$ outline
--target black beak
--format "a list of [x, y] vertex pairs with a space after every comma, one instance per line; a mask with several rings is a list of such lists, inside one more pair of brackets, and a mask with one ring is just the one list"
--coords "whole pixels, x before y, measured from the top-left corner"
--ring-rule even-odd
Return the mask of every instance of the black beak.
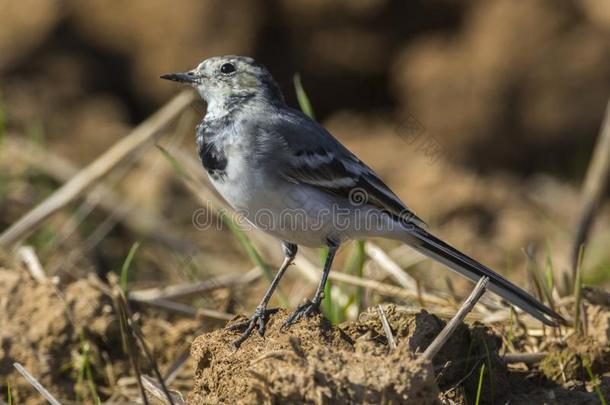
[[198, 77], [196, 76], [191, 72], [187, 72], [185, 73], [171, 73], [160, 76], [160, 78], [168, 80], [186, 83], [194, 83], [198, 82]]

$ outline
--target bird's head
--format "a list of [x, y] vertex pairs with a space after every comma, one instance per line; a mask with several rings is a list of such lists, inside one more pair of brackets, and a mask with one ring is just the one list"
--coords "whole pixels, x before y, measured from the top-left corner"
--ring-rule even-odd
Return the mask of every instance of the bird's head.
[[161, 78], [188, 84], [196, 88], [202, 98], [209, 104], [221, 105], [232, 102], [237, 102], [255, 97], [273, 103], [283, 103], [283, 96], [278, 86], [271, 75], [264, 66], [258, 63], [252, 58], [240, 56], [220, 56], [206, 59], [195, 68], [187, 72], [181, 73], [173, 73], [162, 75]]

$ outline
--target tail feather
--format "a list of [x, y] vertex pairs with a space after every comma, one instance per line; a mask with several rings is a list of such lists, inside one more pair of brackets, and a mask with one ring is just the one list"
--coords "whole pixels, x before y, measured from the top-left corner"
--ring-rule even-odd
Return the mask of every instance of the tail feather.
[[564, 318], [529, 294], [489, 268], [457, 250], [448, 244], [421, 228], [417, 227], [410, 232], [407, 242], [412, 248], [429, 257], [436, 260], [474, 282], [486, 275], [489, 279], [488, 289], [531, 315], [545, 324], [551, 326], [556, 326], [560, 323], [567, 323]]

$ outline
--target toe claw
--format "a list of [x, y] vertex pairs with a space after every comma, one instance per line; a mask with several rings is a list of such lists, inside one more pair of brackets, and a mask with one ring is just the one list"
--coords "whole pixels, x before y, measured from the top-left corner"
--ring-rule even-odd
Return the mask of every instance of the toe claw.
[[245, 320], [237, 322], [230, 324], [225, 327], [226, 330], [233, 331], [243, 329], [243, 328], [248, 326], [251, 321], [252, 320], [249, 319]]
[[289, 327], [297, 322], [304, 317], [308, 317], [314, 314], [319, 313], [319, 302], [307, 300], [306, 302], [302, 304], [286, 319], [282, 325], [281, 329], [285, 330]]
[[259, 336], [263, 337], [265, 332], [265, 328], [267, 320], [267, 316], [263, 316], [265, 317], [260, 318], [258, 324], [258, 332]]
[[256, 328], [259, 336], [264, 337], [266, 323], [270, 314], [274, 314], [280, 309], [276, 308], [268, 309], [262, 307], [258, 307], [250, 319], [238, 322], [227, 327], [228, 330], [236, 330], [241, 329], [246, 326], [245, 331], [232, 343], [235, 349], [239, 348], [242, 343], [251, 335], [252, 331]]

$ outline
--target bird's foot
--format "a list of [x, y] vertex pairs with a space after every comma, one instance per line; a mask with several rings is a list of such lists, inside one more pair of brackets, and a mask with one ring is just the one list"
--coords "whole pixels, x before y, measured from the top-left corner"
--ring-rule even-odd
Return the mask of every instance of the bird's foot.
[[232, 330], [240, 330], [245, 327], [244, 332], [233, 342], [233, 346], [237, 349], [250, 335], [257, 326], [258, 333], [261, 337], [264, 336], [266, 323], [270, 314], [278, 312], [279, 308], [266, 309], [265, 307], [258, 306], [251, 318], [230, 325], [225, 329]]
[[308, 300], [304, 303], [297, 307], [295, 311], [286, 319], [282, 326], [282, 329], [286, 329], [304, 317], [308, 317], [312, 315], [320, 313], [320, 301], [313, 299], [315, 300]]

